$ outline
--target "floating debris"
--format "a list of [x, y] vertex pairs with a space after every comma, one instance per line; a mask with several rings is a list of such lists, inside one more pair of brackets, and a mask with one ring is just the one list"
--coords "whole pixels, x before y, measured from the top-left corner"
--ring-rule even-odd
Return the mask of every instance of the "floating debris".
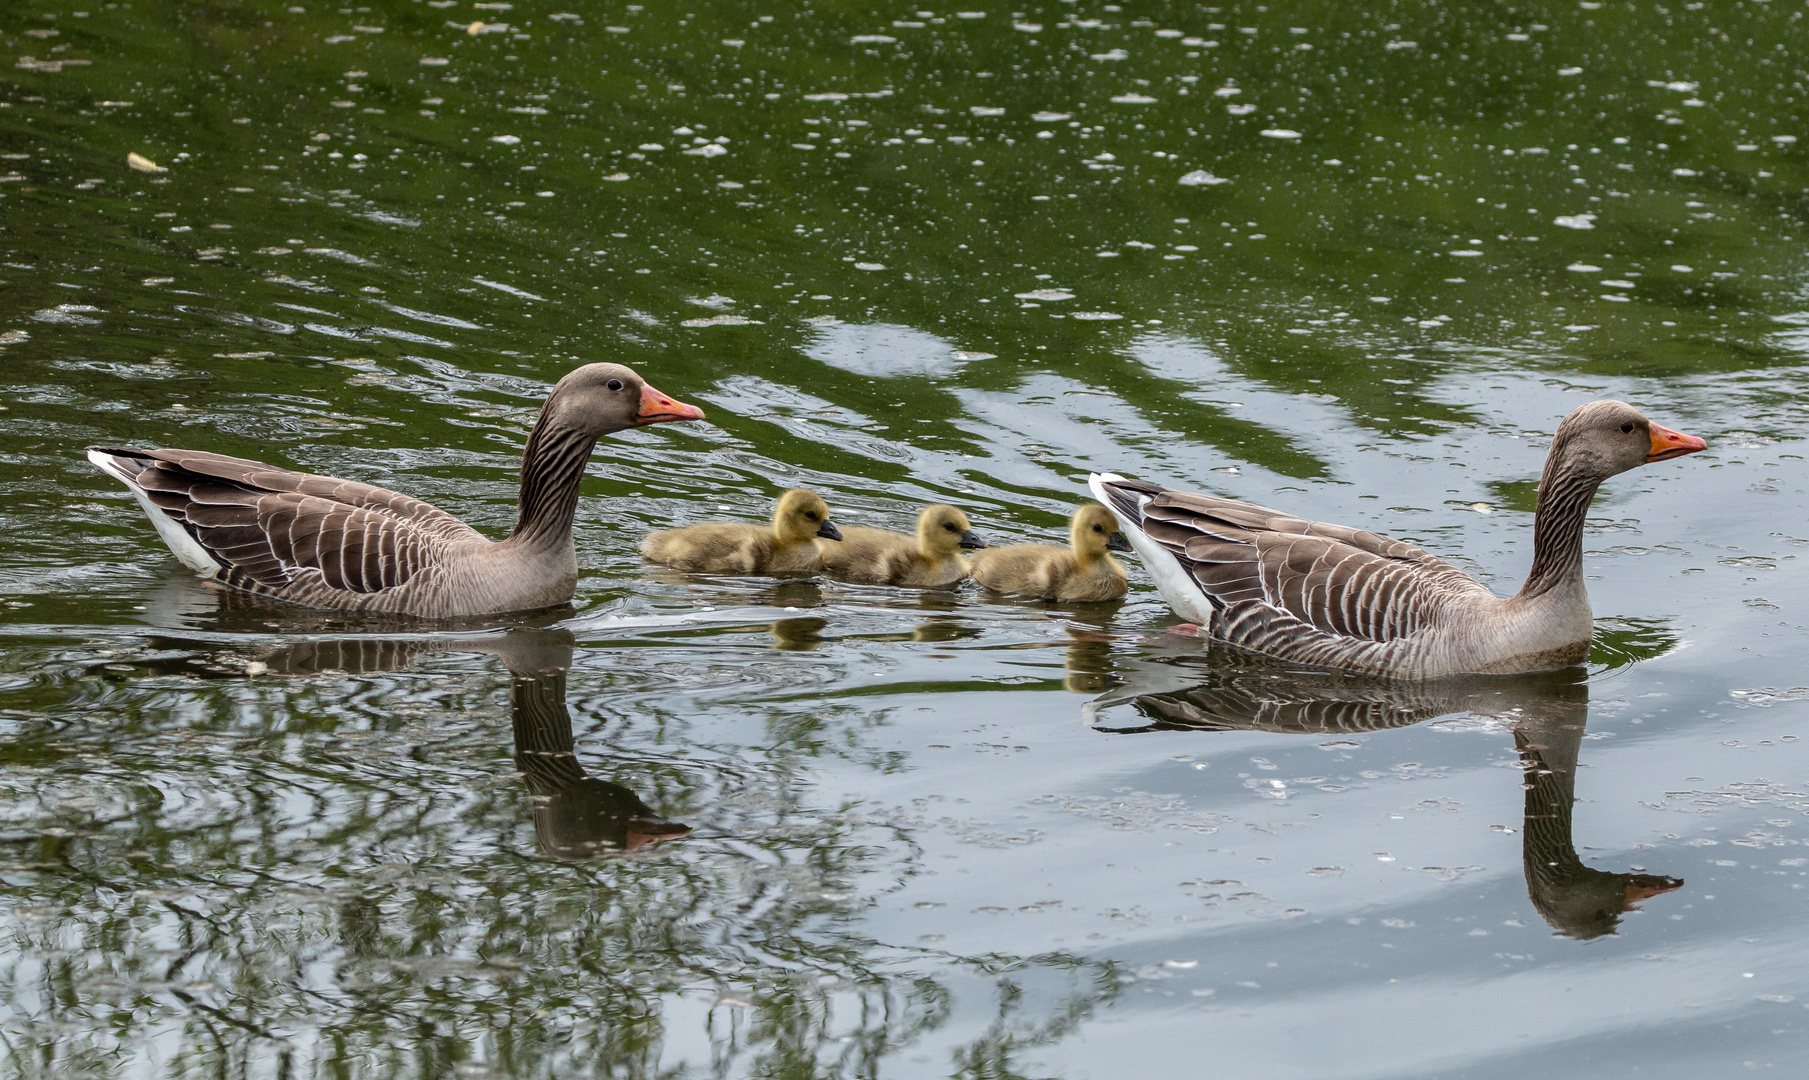
[[734, 314], [720, 314], [714, 316], [684, 320], [681, 325], [685, 327], [704, 327], [726, 325], [763, 325], [761, 321]]
[[1180, 177], [1177, 182], [1183, 186], [1212, 186], [1229, 183], [1231, 179], [1218, 177], [1206, 170], [1194, 170]]
[[1593, 212], [1574, 215], [1554, 217], [1554, 224], [1562, 227], [1579, 230], [1590, 230], [1594, 228], [1594, 222], [1597, 216]]
[[884, 264], [869, 262], [857, 262], [853, 264], [855, 269], [865, 271], [881, 271], [887, 269]]
[[167, 172], [166, 168], [160, 166], [154, 161], [135, 152], [129, 152], [126, 158], [127, 163], [131, 170], [148, 173], [158, 173]]

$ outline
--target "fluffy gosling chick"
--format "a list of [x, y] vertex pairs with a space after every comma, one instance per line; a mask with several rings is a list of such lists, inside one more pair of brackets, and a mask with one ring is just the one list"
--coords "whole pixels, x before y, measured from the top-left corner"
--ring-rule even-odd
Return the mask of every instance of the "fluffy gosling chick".
[[770, 526], [736, 522], [705, 523], [649, 533], [640, 548], [646, 559], [689, 572], [758, 575], [818, 571], [822, 564], [816, 538], [837, 541], [843, 536], [832, 522], [825, 502], [814, 492], [800, 488], [784, 492], [775, 505]]
[[1125, 569], [1108, 552], [1132, 550], [1110, 510], [1097, 503], [1087, 503], [1077, 510], [1071, 519], [1070, 549], [1044, 544], [1023, 544], [1006, 546], [977, 553], [970, 560], [972, 577], [987, 589], [1006, 594], [1025, 595], [1064, 601], [1102, 601], [1120, 598], [1128, 590]]
[[818, 543], [824, 570], [833, 576], [859, 582], [921, 588], [950, 588], [968, 576], [967, 562], [958, 554], [961, 548], [984, 548], [987, 543], [973, 532], [966, 514], [952, 506], [936, 504], [926, 507], [920, 515], [915, 536], [881, 529], [849, 526], [841, 543]]

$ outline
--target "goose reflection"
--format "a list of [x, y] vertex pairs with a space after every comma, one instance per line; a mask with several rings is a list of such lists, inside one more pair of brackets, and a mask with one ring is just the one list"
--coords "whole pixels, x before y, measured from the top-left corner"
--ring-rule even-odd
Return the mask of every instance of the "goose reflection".
[[587, 774], [575, 752], [572, 722], [566, 703], [566, 674], [571, 665], [576, 639], [567, 631], [556, 629], [514, 629], [502, 634], [439, 639], [416, 636], [331, 638], [291, 643], [262, 650], [250, 659], [268, 673], [303, 675], [332, 671], [365, 674], [405, 669], [425, 653], [468, 652], [495, 654], [510, 673], [510, 703], [515, 761], [531, 795], [536, 836], [543, 853], [562, 860], [578, 860], [637, 850], [691, 833], [690, 826], [665, 821], [628, 787]]
[[1100, 709], [1130, 703], [1147, 722], [1133, 727], [1103, 728], [1120, 734], [1165, 730], [1239, 730], [1320, 736], [1363, 733], [1407, 726], [1461, 711], [1511, 724], [1524, 775], [1523, 864], [1529, 899], [1548, 924], [1561, 934], [1584, 941], [1614, 932], [1622, 915], [1641, 901], [1682, 887], [1682, 879], [1642, 873], [1612, 873], [1589, 868], [1578, 857], [1572, 835], [1575, 780], [1588, 711], [1588, 684], [1576, 669], [1535, 676], [1428, 684], [1397, 684], [1300, 671], [1223, 668], [1202, 679], [1198, 668], [1184, 674], [1169, 664], [1148, 665], [1131, 683], [1090, 702], [1086, 713], [1097, 723]]

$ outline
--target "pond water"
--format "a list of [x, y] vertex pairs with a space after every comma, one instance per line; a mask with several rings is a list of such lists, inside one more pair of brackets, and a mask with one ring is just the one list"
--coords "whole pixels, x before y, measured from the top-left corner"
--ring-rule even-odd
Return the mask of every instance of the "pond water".
[[[1198, 6], [1045, 2], [965, 11], [868, 4], [372, 3], [20, 0], [0, 15], [0, 254], [0, 1056], [6, 1076], [1109, 1076], [1186, 1071], [1274, 1078], [1781, 1075], [1809, 1064], [1809, 738], [1809, 502], [1804, 491], [1809, 203], [1801, 4], [1746, 2]], [[781, 488], [815, 487], [843, 522], [905, 527], [926, 500], [958, 503], [992, 543], [1058, 538], [1091, 470], [1107, 469], [1411, 538], [1511, 592], [1529, 561], [1534, 484], [1557, 419], [1593, 396], [1623, 397], [1710, 448], [1609, 482], [1584, 541], [1599, 634], [1587, 670], [1450, 687], [1383, 687], [1236, 658], [1182, 637], [1139, 566], [1124, 603], [1068, 606], [805, 581], [695, 579], [645, 566], [636, 547], [646, 529], [715, 517], [761, 518]], [[366, 624], [222, 598], [171, 559], [124, 490], [82, 460], [88, 443], [194, 447], [375, 482], [428, 499], [498, 536], [513, 522], [518, 447], [549, 384], [581, 361], [624, 361], [709, 418], [606, 438], [584, 481], [574, 607], [457, 631]]]

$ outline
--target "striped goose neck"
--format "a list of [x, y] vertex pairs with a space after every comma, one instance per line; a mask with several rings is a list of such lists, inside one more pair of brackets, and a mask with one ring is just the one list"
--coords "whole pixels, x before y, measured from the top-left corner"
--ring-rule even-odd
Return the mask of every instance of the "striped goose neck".
[[1587, 512], [1602, 479], [1582, 471], [1567, 461], [1563, 444], [1554, 443], [1542, 476], [1535, 509], [1533, 563], [1520, 594], [1523, 598], [1534, 598], [1561, 585], [1580, 582], [1582, 571], [1582, 536]]
[[598, 438], [598, 433], [580, 430], [552, 416], [551, 401], [531, 432], [524, 452], [517, 524], [510, 538], [513, 543], [553, 546], [570, 545], [581, 480], [586, 464]]

